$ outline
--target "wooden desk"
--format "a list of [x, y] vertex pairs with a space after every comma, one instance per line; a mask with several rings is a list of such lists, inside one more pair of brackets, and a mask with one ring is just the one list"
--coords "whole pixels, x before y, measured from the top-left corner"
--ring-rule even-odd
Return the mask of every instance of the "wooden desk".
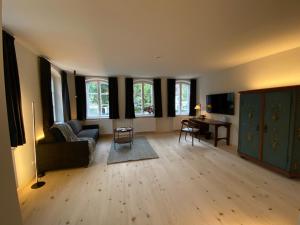
[[[226, 144], [229, 145], [230, 145], [230, 131], [231, 123], [227, 122], [220, 121], [216, 120], [209, 119], [191, 118], [190, 120], [195, 123], [198, 124], [199, 124], [200, 127], [204, 125], [202, 124], [210, 125], [214, 126], [214, 132], [215, 130], [214, 139], [214, 146], [217, 147], [217, 142], [224, 139], [226, 140]], [[221, 127], [225, 127], [227, 132], [226, 133], [226, 137], [218, 137], [218, 128]], [[201, 128], [200, 131], [201, 133]]]

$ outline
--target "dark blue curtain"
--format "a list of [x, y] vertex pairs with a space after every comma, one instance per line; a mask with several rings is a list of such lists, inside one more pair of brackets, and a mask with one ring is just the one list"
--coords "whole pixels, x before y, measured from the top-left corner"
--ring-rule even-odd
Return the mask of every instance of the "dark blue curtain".
[[130, 119], [135, 118], [134, 102], [133, 95], [133, 79], [131, 78], [126, 78], [125, 81], [126, 102], [124, 103], [126, 104], [125, 111], [125, 118]]
[[80, 120], [86, 120], [86, 90], [85, 77], [83, 76], [75, 76], [75, 84], [76, 94], [77, 112], [77, 119]]
[[189, 115], [191, 116], [195, 116], [196, 114], [196, 110], [195, 110], [197, 94], [196, 86], [197, 80], [195, 79], [191, 79], [190, 84], [190, 102]]
[[176, 80], [174, 79], [168, 79], [167, 82], [167, 88], [168, 94], [167, 92], [168, 108], [168, 117], [174, 117], [176, 116], [175, 109], [175, 91]]
[[67, 78], [67, 73], [65, 71], [61, 71], [61, 75], [62, 89], [62, 95], [63, 105], [64, 121], [69, 121], [71, 118], [70, 102], [69, 98], [69, 94]]
[[40, 76], [41, 90], [42, 109], [43, 111], [43, 130], [46, 138], [50, 136], [49, 130], [51, 126], [52, 126], [54, 122], [53, 109], [52, 95], [51, 86], [51, 65], [49, 61], [42, 57], [39, 57]]
[[7, 33], [8, 32], [3, 31], [3, 53], [4, 73], [5, 85], [6, 99], [8, 119], [10, 136], [11, 145], [13, 148], [26, 143], [24, 127], [23, 121], [22, 106], [20, 87], [19, 77], [17, 63], [15, 48], [14, 43], [14, 37]]
[[109, 77], [108, 82], [109, 80], [109, 118], [112, 119], [118, 119], [119, 117], [119, 111], [118, 94], [118, 81], [117, 77]]
[[158, 78], [153, 80], [154, 97], [154, 109], [155, 115], [153, 115], [157, 118], [162, 117], [162, 105], [161, 88], [161, 79]]

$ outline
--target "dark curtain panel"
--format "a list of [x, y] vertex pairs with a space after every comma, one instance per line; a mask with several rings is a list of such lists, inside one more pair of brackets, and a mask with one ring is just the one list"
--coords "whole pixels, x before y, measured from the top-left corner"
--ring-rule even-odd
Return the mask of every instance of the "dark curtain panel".
[[69, 93], [67, 79], [67, 73], [65, 71], [61, 71], [62, 90], [63, 110], [64, 116], [64, 121], [69, 121], [71, 118], [70, 102], [69, 97]]
[[7, 109], [9, 128], [10, 135], [11, 147], [16, 147], [22, 145], [26, 143], [24, 127], [23, 121], [22, 106], [20, 87], [19, 77], [17, 63], [15, 48], [14, 43], [14, 39], [11, 35], [4, 31], [3, 32], [3, 52], [4, 74], [5, 83], [6, 99]]
[[75, 84], [76, 94], [77, 112], [77, 119], [80, 120], [86, 120], [86, 88], [85, 77], [83, 76], [75, 76]]
[[168, 117], [174, 117], [176, 116], [175, 109], [175, 90], [176, 80], [174, 79], [168, 79], [167, 82], [167, 87], [168, 95], [167, 93], [168, 105]]
[[41, 95], [43, 115], [43, 130], [46, 138], [47, 137], [49, 136], [49, 128], [53, 125], [54, 121], [53, 110], [52, 93], [51, 88], [51, 65], [49, 61], [42, 57], [39, 57], [40, 76], [41, 88]]
[[134, 102], [133, 95], [133, 79], [131, 78], [126, 78], [125, 81], [126, 100], [125, 114], [125, 118], [129, 119], [134, 118], [135, 118]]
[[190, 84], [190, 104], [189, 115], [191, 116], [195, 116], [196, 114], [196, 110], [195, 110], [197, 94], [196, 85], [197, 82], [196, 79], [191, 79]]
[[161, 79], [154, 79], [153, 81], [154, 97], [154, 107], [155, 117], [157, 118], [162, 117], [162, 105], [161, 88]]
[[109, 118], [112, 119], [118, 119], [119, 117], [119, 111], [118, 94], [118, 81], [117, 77], [109, 77], [108, 82], [109, 80]]

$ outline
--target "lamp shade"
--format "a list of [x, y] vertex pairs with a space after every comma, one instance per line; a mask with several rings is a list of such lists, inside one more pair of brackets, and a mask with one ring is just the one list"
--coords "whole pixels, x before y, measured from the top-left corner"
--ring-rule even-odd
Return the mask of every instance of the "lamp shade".
[[201, 109], [201, 105], [199, 104], [197, 104], [194, 109], [196, 110], [200, 110]]

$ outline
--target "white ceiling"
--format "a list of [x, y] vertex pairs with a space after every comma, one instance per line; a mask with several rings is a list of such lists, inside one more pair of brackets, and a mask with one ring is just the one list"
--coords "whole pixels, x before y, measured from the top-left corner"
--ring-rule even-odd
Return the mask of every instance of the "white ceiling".
[[256, 59], [300, 46], [300, 0], [294, 0], [84, 0], [3, 0], [3, 19], [4, 27], [22, 41], [28, 43], [39, 53], [48, 57], [57, 65], [70, 70], [76, 69], [80, 73], [92, 75], [102, 75], [169, 76], [193, 76], [197, 74], [204, 74], [245, 63]]

